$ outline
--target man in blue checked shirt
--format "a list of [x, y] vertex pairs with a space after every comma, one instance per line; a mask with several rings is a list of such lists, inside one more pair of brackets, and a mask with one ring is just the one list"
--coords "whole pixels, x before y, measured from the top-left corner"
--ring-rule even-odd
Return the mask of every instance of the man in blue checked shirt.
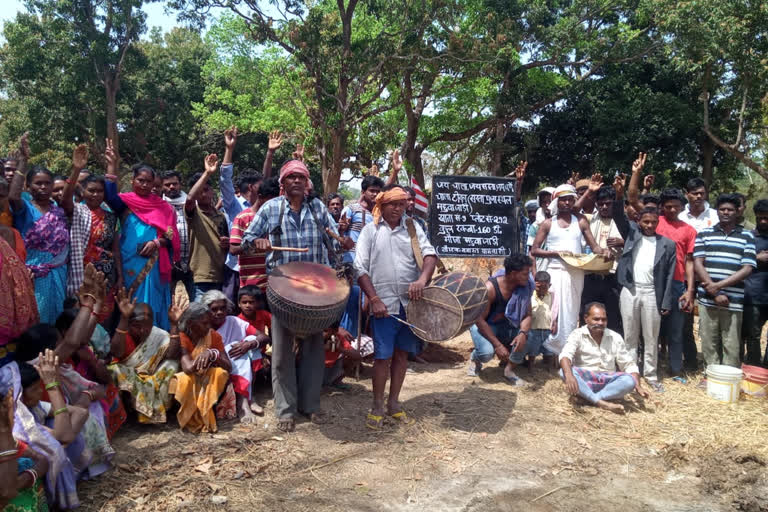
[[707, 365], [720, 364], [740, 367], [740, 336], [744, 298], [744, 281], [756, 266], [754, 234], [736, 223], [740, 199], [732, 194], [722, 194], [717, 199], [716, 206], [719, 223], [711, 227], [702, 229], [697, 235], [693, 255], [695, 272], [700, 284], [698, 290], [699, 314], [699, 331], [704, 359]]
[[[286, 195], [269, 200], [260, 208], [243, 237], [243, 246], [252, 245], [257, 251], [267, 251], [266, 267], [268, 275], [279, 265], [295, 261], [304, 261], [328, 265], [331, 260], [323, 240], [323, 234], [327, 228], [336, 235], [337, 227], [323, 202], [316, 198], [306, 198], [309, 182], [309, 171], [301, 161], [291, 160], [284, 164], [280, 171], [279, 180]], [[293, 347], [295, 334], [274, 315], [272, 321], [272, 382], [279, 429], [286, 432], [294, 431], [296, 414], [301, 413], [309, 417], [313, 423], [321, 424], [327, 421], [326, 415], [320, 408], [320, 399], [324, 370], [324, 340], [322, 330], [303, 337], [301, 361], [297, 368]], [[309, 249], [307, 253], [271, 251], [272, 243], [276, 245]], [[353, 243], [346, 238], [344, 248], [349, 248]], [[279, 226], [280, 235], [274, 231]]]

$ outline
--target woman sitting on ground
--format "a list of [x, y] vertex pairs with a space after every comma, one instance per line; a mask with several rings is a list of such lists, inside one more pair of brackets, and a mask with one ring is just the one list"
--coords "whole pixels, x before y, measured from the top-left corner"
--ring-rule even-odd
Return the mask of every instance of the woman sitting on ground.
[[49, 465], [45, 458], [30, 448], [28, 444], [22, 441], [16, 441], [13, 436], [14, 420], [14, 394], [13, 389], [0, 389], [0, 396], [4, 396], [0, 403], [0, 510], [37, 512], [47, 510], [47, 504], [43, 484]]
[[[59, 366], [61, 389], [69, 404], [81, 407], [89, 412], [83, 431], [90, 457], [87, 466], [81, 466], [89, 471], [83, 477], [93, 478], [106, 471], [115, 452], [109, 442], [108, 431], [114, 432], [125, 420], [125, 413], [118, 396], [114, 396], [111, 401], [106, 401], [106, 387], [84, 377], [73, 367], [73, 357], [87, 344], [94, 325], [92, 312], [96, 304], [102, 302], [105, 288], [104, 276], [90, 264], [86, 268], [79, 298], [80, 308], [70, 327], [62, 335], [54, 326], [47, 324], [38, 324], [30, 328], [15, 340], [17, 348], [16, 361], [25, 361], [33, 365], [37, 363], [37, 354], [48, 349], [54, 350], [60, 361], [67, 361]], [[111, 418], [109, 413], [114, 410], [118, 411]]]
[[223, 343], [232, 364], [231, 379], [236, 395], [238, 415], [245, 424], [255, 422], [254, 413], [263, 415], [263, 410], [259, 405], [252, 401], [252, 391], [253, 375], [262, 368], [262, 357], [261, 348], [269, 343], [269, 338], [265, 333], [254, 328], [247, 321], [229, 314], [234, 307], [227, 297], [219, 290], [212, 290], [205, 293], [201, 300], [202, 304], [208, 307], [211, 315], [211, 326], [222, 338]]
[[213, 409], [229, 382], [229, 376], [232, 366], [224, 347], [221, 336], [211, 329], [210, 313], [207, 307], [199, 303], [191, 303], [181, 316], [179, 323], [181, 350], [181, 367], [184, 373], [177, 373], [171, 382], [170, 391], [181, 405], [177, 417], [180, 427], [185, 428], [192, 432], [217, 432], [216, 416]]
[[147, 303], [136, 303], [136, 298], [130, 299], [124, 287], [117, 295], [117, 304], [121, 314], [120, 322], [112, 339], [111, 350], [114, 359], [108, 368], [120, 389], [130, 394], [132, 404], [141, 423], [166, 423], [166, 411], [170, 408], [172, 399], [168, 390], [172, 378], [179, 370], [180, 344], [177, 324], [183, 311], [175, 296], [168, 312], [171, 329], [169, 333], [153, 325], [154, 313]]
[[46, 483], [48, 495], [54, 497], [54, 506], [63, 509], [70, 509], [79, 506], [76, 485], [76, 481], [90, 463], [90, 454], [86, 448], [84, 436], [81, 431], [89, 415], [87, 410], [74, 405], [67, 405], [61, 387], [61, 376], [59, 372], [59, 360], [54, 351], [47, 349], [44, 353], [39, 354], [35, 367], [26, 363], [19, 363], [20, 384], [23, 391], [19, 400], [31, 414], [34, 422], [49, 431], [65, 450], [66, 456], [55, 465], [57, 471], [52, 473]]

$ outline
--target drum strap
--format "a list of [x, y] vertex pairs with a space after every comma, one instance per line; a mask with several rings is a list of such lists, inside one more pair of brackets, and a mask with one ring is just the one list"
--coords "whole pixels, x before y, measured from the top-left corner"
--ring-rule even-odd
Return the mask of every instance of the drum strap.
[[[414, 222], [412, 218], [406, 218], [405, 220], [407, 229], [411, 242], [411, 244], [417, 264], [420, 270], [423, 266], [423, 255], [419, 243]], [[447, 272], [447, 270], [443, 264], [439, 257], [437, 257], [436, 268], [439, 274], [443, 274]]]
[[312, 208], [310, 200], [307, 200], [307, 206], [312, 216], [319, 233], [327, 250], [330, 265], [334, 268], [338, 267], [339, 263], [337, 254], [334, 248], [330, 238], [323, 228], [313, 208]]

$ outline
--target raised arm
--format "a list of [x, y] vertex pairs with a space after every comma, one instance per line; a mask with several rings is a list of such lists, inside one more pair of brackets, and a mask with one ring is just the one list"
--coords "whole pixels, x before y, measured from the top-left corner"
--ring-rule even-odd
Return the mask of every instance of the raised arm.
[[391, 154], [391, 169], [390, 174], [384, 186], [388, 186], [398, 182], [398, 174], [402, 168], [402, 161], [399, 154], [399, 149], [394, 149]]
[[595, 199], [597, 192], [603, 185], [603, 177], [599, 174], [596, 173], [591, 176], [588, 190], [576, 202], [573, 209], [574, 212], [586, 211], [590, 213], [594, 211]]
[[18, 159], [18, 167], [10, 184], [9, 191], [9, 199], [11, 206], [14, 210], [19, 210], [23, 207], [23, 202], [21, 198], [25, 183], [27, 165], [30, 154], [28, 139], [28, 132], [22, 135], [19, 141], [19, 149], [14, 153], [14, 157]]
[[80, 172], [86, 167], [88, 158], [88, 148], [86, 144], [80, 144], [74, 149], [72, 159], [72, 169], [69, 178], [66, 183], [63, 194], [61, 207], [64, 210], [68, 217], [72, 217], [74, 210], [74, 192], [77, 185]]
[[626, 216], [623, 199], [617, 199], [613, 202], [612, 213], [613, 220], [623, 239], [626, 240], [631, 229], [628, 218]]
[[204, 163], [205, 169], [201, 176], [189, 191], [185, 205], [185, 210], [188, 214], [195, 210], [197, 198], [200, 194], [204, 186], [215, 172], [218, 164], [218, 158], [216, 154], [210, 154], [206, 156]]
[[234, 220], [235, 216], [243, 210], [242, 206], [235, 196], [233, 180], [233, 155], [237, 140], [237, 127], [233, 126], [224, 132], [225, 144], [226, 147], [223, 160], [220, 169], [220, 174], [219, 181], [222, 201], [224, 209], [229, 217], [230, 221]]
[[134, 311], [137, 299], [135, 297], [131, 300], [125, 288], [120, 288], [115, 298], [117, 306], [121, 314], [119, 323], [112, 338], [110, 346], [110, 353], [119, 360], [123, 359], [125, 355], [125, 347], [126, 336], [128, 332], [130, 317]]
[[103, 299], [106, 288], [104, 274], [96, 270], [91, 262], [85, 268], [83, 282], [79, 292], [79, 298], [80, 308], [75, 319], [66, 333], [62, 342], [56, 346], [55, 352], [62, 361], [68, 361], [71, 357], [90, 337], [90, 318], [97, 302]]
[[[272, 162], [275, 151], [280, 148], [282, 141], [282, 134], [279, 130], [275, 130], [270, 133], [268, 143], [268, 148], [264, 163], [262, 172], [264, 180], [268, 179], [271, 175], [272, 169]], [[303, 146], [302, 148], [302, 157], [303, 155]], [[296, 159], [300, 159], [295, 157], [294, 157]], [[298, 145], [297, 150], [298, 152]]]
[[521, 198], [523, 183], [526, 173], [527, 165], [528, 165], [527, 161], [523, 161], [516, 167], [515, 172], [516, 182], [515, 186], [516, 190], [516, 201], [519, 202]]
[[65, 399], [61, 391], [61, 380], [59, 372], [60, 358], [54, 351], [46, 348], [45, 352], [40, 354], [35, 366], [48, 393], [50, 403], [52, 407], [51, 412], [54, 420], [53, 433], [54, 438], [64, 445], [71, 443], [75, 438], [77, 434], [72, 427], [70, 411], [67, 406]]
[[125, 204], [119, 196], [118, 181], [119, 156], [115, 150], [111, 139], [106, 139], [105, 159], [107, 166], [107, 173], [105, 176], [105, 201], [116, 214], [121, 215], [127, 208]]
[[646, 154], [641, 152], [636, 160], [632, 163], [632, 172], [627, 193], [627, 197], [630, 205], [638, 212], [642, 211], [643, 207], [639, 199], [639, 183], [641, 174], [646, 162]]

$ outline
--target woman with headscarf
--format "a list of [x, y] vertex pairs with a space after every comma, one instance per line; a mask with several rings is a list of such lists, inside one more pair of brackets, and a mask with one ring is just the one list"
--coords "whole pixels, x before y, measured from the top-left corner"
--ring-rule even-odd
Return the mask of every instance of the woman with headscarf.
[[[582, 215], [572, 211], [577, 197], [576, 189], [571, 185], [564, 184], [555, 189], [550, 206], [551, 217], [542, 222], [537, 232], [530, 254], [536, 258], [549, 258], [547, 269], [551, 277], [551, 289], [559, 300], [557, 329], [544, 344], [545, 349], [558, 354], [563, 347], [568, 336], [577, 327], [580, 302], [584, 279], [584, 271], [566, 265], [561, 258], [562, 253], [580, 254], [582, 250], [582, 237], [596, 254], [609, 256], [609, 251], [598, 246], [592, 234], [587, 219]], [[541, 249], [545, 243], [547, 249]]]
[[170, 327], [167, 312], [171, 304], [171, 283], [172, 263], [180, 259], [180, 242], [174, 208], [153, 192], [157, 175], [154, 169], [145, 164], [139, 164], [133, 167], [132, 192], [118, 194], [116, 180], [117, 157], [109, 140], [106, 152], [109, 172], [106, 187], [106, 202], [122, 218], [120, 242], [124, 283], [129, 291], [129, 295], [137, 298], [138, 302], [149, 304], [154, 312], [154, 325], [167, 331]]
[[249, 322], [229, 314], [235, 307], [220, 290], [212, 290], [207, 292], [202, 296], [201, 303], [208, 307], [211, 317], [211, 326], [222, 338], [223, 343], [232, 364], [230, 378], [236, 394], [237, 410], [242, 422], [247, 423], [255, 422], [254, 413], [263, 415], [263, 409], [257, 404], [253, 402], [251, 389], [252, 385], [253, 375], [262, 368], [262, 354], [260, 349], [269, 342], [268, 336], [252, 327]]
[[201, 432], [217, 432], [216, 416], [213, 409], [227, 386], [232, 367], [220, 335], [211, 328], [211, 316], [207, 307], [199, 303], [191, 303], [180, 319], [179, 324], [181, 348], [181, 365], [183, 372], [176, 374], [171, 382], [169, 393], [173, 394], [180, 405], [177, 417], [180, 427], [194, 433]]

